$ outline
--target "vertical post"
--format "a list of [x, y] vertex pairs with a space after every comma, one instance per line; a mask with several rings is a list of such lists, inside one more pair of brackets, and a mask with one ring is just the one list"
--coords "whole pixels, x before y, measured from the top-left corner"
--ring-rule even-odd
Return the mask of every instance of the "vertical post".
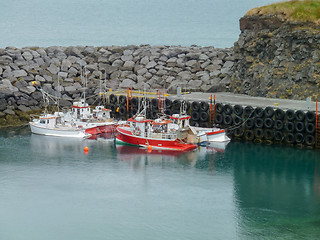
[[129, 111], [129, 96], [130, 98], [129, 90], [129, 86], [127, 89], [127, 114]]
[[161, 90], [160, 89], [158, 90], [159, 94], [159, 117], [161, 113]]
[[210, 122], [210, 125], [214, 124], [213, 123], [213, 116], [211, 115], [213, 115], [212, 100], [212, 93], [210, 96], [210, 111], [209, 109], [210, 113], [210, 120], [209, 118]]
[[316, 138], [315, 144], [315, 148], [318, 148], [318, 100], [316, 100], [316, 134], [315, 138]]
[[216, 112], [215, 107], [215, 93], [214, 95], [214, 100], [213, 105], [214, 103], [213, 108], [213, 121], [214, 123], [215, 115], [215, 110]]

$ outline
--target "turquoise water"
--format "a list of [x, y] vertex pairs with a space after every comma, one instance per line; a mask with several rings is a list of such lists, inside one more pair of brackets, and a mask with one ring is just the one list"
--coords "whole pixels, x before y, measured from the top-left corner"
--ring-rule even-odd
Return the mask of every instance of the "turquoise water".
[[[74, 140], [31, 135], [28, 129], [22, 130], [2, 130], [0, 134], [0, 239], [11, 240], [97, 239], [268, 239], [318, 239], [320, 233], [320, 162], [315, 151], [281, 146], [271, 146], [237, 142], [231, 142], [224, 151], [211, 148], [200, 148], [193, 152], [177, 155], [167, 155], [154, 152], [148, 153], [133, 147], [116, 147], [112, 139], [84, 140]], [[89, 146], [89, 153], [85, 154], [82, 149]]]
[[232, 47], [239, 35], [239, 19], [251, 8], [277, 2], [278, 0], [160, 0], [67, 0], [14, 0], [6, 1], [2, 0], [0, 11], [0, 24], [1, 40], [0, 47], [15, 46], [15, 47], [36, 46], [46, 47], [59, 45], [63, 46], [78, 45], [106, 46], [113, 45], [138, 45], [142, 44], [159, 45], [176, 45], [189, 46], [193, 44], [201, 46]]

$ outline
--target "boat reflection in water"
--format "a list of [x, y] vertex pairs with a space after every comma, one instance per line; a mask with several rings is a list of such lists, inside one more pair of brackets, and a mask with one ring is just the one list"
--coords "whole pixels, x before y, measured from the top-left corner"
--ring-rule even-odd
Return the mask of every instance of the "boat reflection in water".
[[[196, 149], [190, 152], [186, 152], [167, 150], [140, 148], [135, 146], [123, 145], [116, 145], [117, 153], [117, 159], [121, 161], [126, 161], [135, 168], [143, 167], [147, 165], [155, 166], [153, 165], [180, 167], [188, 167], [202, 169], [207, 169], [214, 172], [215, 170], [215, 165], [217, 161], [223, 161], [227, 143], [226, 145], [222, 144], [210, 144], [204, 147], [200, 146]], [[223, 163], [218, 165], [224, 165]]]
[[123, 145], [116, 145], [117, 151], [118, 160], [122, 161], [126, 161], [133, 166], [138, 168], [139, 166], [150, 165], [161, 165], [166, 164], [164, 165], [170, 164], [168, 165], [175, 163], [175, 161], [182, 158], [190, 163], [196, 161], [196, 151], [191, 151], [187, 152], [168, 150], [154, 149], [140, 148], [135, 146]]
[[66, 153], [71, 154], [77, 152], [82, 154], [85, 147], [94, 147], [95, 149], [99, 148], [105, 152], [105, 148], [114, 148], [114, 133], [104, 133], [94, 136], [90, 137], [89, 139], [77, 138], [67, 138], [51, 136], [48, 136], [33, 134], [30, 136], [31, 140], [30, 141], [31, 147], [33, 152], [37, 154], [42, 154], [50, 156], [55, 156], [59, 153]]

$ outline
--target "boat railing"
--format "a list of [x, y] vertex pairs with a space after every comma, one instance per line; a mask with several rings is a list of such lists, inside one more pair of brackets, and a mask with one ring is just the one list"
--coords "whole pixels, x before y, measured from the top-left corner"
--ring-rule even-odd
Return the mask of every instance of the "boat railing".
[[151, 137], [153, 138], [164, 139], [175, 139], [177, 138], [177, 134], [175, 133], [167, 133], [161, 132], [163, 133], [151, 133]]

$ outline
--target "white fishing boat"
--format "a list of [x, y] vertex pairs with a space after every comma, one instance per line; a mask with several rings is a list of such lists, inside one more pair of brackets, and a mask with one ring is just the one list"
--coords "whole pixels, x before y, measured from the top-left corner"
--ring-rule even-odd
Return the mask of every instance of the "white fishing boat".
[[220, 128], [215, 127], [211, 128], [206, 128], [190, 126], [189, 122], [190, 116], [182, 112], [181, 114], [174, 114], [169, 118], [171, 119], [177, 124], [181, 127], [189, 126], [192, 131], [196, 133], [197, 137], [197, 144], [200, 145], [206, 145], [212, 143], [223, 143], [223, 145], [225, 145], [230, 142], [231, 139], [227, 136], [225, 130]]
[[111, 118], [110, 113], [111, 110], [104, 108], [104, 106], [96, 106], [92, 112], [90, 106], [86, 103], [84, 99], [73, 103], [71, 110], [64, 112], [64, 117], [65, 121], [70, 123], [75, 126], [80, 126], [85, 129], [86, 132], [94, 135], [102, 133], [111, 133], [116, 131], [115, 123], [114, 119]]
[[[197, 141], [199, 145], [203, 144], [216, 143], [229, 143], [231, 139], [227, 136], [225, 130], [220, 128], [212, 127], [214, 128], [212, 128], [192, 127], [191, 127], [197, 134]], [[221, 144], [224, 145], [226, 144]]]
[[30, 122], [29, 123], [30, 128], [32, 133], [41, 135], [52, 136], [62, 137], [83, 138], [87, 138], [91, 136], [91, 134], [86, 133], [84, 129], [78, 126], [73, 126], [67, 123], [63, 120], [63, 116], [61, 112], [56, 112], [53, 114], [44, 114]]

